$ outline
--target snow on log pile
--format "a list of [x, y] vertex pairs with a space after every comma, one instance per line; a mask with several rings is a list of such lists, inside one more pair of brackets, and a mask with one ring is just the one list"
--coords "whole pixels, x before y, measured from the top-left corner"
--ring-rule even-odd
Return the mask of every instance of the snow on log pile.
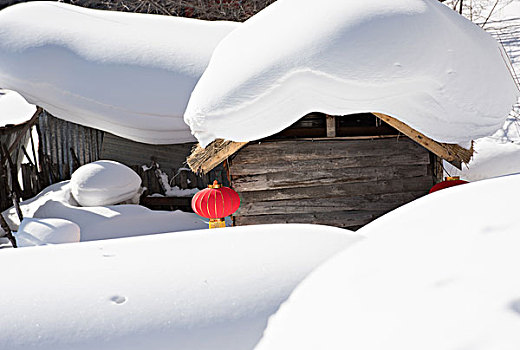
[[[454, 143], [469, 148], [471, 140], [491, 134], [501, 127], [519, 94], [500, 46], [490, 35], [452, 10], [435, 0], [401, 0], [389, 2], [382, 0], [330, 0], [317, 2], [312, 0], [279, 0], [250, 19], [223, 39], [217, 47], [206, 70], [194, 90], [185, 113], [185, 120], [203, 147], [217, 138], [235, 141], [249, 141], [269, 136], [286, 128], [308, 113], [315, 111], [336, 115], [364, 112], [378, 112], [394, 117], [416, 130], [439, 142]], [[293, 15], [298, 8], [298, 16]]]
[[515, 350], [520, 348], [520, 254], [520, 226], [514, 195], [520, 185], [520, 174], [467, 184], [439, 191], [399, 208], [357, 231], [366, 236], [365, 240], [327, 261], [304, 280], [270, 321], [264, 337], [256, 350], [318, 349], [341, 350], [347, 349], [368, 350], [384, 349], [417, 350], [487, 349]]
[[31, 119], [31, 118], [36, 111], [36, 107], [30, 104], [20, 95], [16, 92], [4, 89], [0, 89], [0, 128], [9, 125], [16, 125], [21, 124]]
[[358, 241], [361, 236], [348, 231], [324, 226], [302, 225], [266, 225], [185, 232], [93, 242], [3, 250], [0, 256], [0, 266], [10, 266], [2, 272], [2, 297], [0, 301], [0, 348], [12, 350], [36, 350], [89, 349], [94, 350], [179, 349], [202, 350], [251, 350], [261, 338], [269, 316], [274, 313], [295, 287], [311, 270], [334, 254]]
[[[74, 172], [70, 181], [65, 181], [49, 186], [36, 196], [20, 203], [20, 209], [24, 219], [20, 224], [15, 208], [11, 207], [2, 213], [10, 227], [14, 231], [20, 231], [14, 236], [34, 245], [59, 243], [53, 235], [41, 229], [45, 224], [46, 220], [63, 219], [78, 226], [78, 239], [70, 229], [72, 241], [87, 241], [145, 235], [207, 228], [207, 223], [194, 213], [162, 211], [154, 211], [139, 205], [124, 203], [137, 203], [142, 190], [140, 186], [141, 180], [131, 169], [117, 162], [103, 160], [83, 165]], [[64, 242], [63, 235], [57, 233], [59, 242]], [[36, 221], [32, 219], [43, 219]]]
[[189, 97], [196, 83], [205, 69], [214, 48], [220, 40], [239, 24], [230, 22], [211, 22], [184, 18], [94, 10], [68, 5], [63, 3], [39, 1], [14, 5], [0, 11], [0, 87], [12, 89], [20, 93], [31, 103], [41, 106], [58, 118], [107, 131], [137, 141], [156, 144], [167, 144], [194, 141], [188, 127], [182, 119]]

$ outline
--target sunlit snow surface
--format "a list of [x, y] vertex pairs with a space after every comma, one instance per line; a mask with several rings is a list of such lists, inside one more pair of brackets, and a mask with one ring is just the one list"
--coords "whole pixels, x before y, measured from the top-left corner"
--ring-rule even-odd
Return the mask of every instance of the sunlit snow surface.
[[203, 146], [217, 138], [239, 141], [250, 141], [271, 135], [287, 127], [308, 113], [316, 111], [334, 115], [341, 115], [360, 112], [381, 112], [395, 117], [437, 141], [460, 144], [468, 147], [471, 140], [494, 133], [503, 123], [519, 93], [513, 81], [500, 46], [488, 33], [436, 0], [401, 0], [388, 2], [384, 0], [279, 0], [250, 19], [223, 39], [217, 47], [206, 70], [194, 90], [185, 113], [185, 119]]
[[0, 349], [19, 350], [48, 349], [131, 350], [135, 349], [238, 350], [252, 349], [261, 337], [268, 318], [301, 280], [315, 267], [335, 253], [358, 241], [361, 236], [342, 229], [313, 225], [261, 225], [254, 226], [172, 233], [151, 236], [26, 248], [1, 250], [0, 265], [8, 267], [2, 271], [0, 307]]
[[0, 127], [10, 124], [16, 125], [28, 121], [32, 116], [36, 110], [36, 107], [30, 104], [21, 96], [16, 92], [4, 89], [0, 89]]
[[[450, 175], [459, 175], [466, 180], [474, 181], [507, 174], [520, 173], [520, 100], [502, 127], [491, 136], [475, 140], [474, 146], [475, 154], [468, 166], [464, 166], [461, 171], [446, 163], [445, 167]], [[500, 2], [484, 26], [484, 28], [500, 42], [511, 61], [518, 83], [520, 83], [520, 0]], [[474, 20], [483, 25], [495, 2], [493, 1], [483, 12], [483, 17]]]
[[230, 22], [213, 22], [175, 17], [93, 10], [56, 2], [35, 1], [12, 6], [0, 11], [0, 87], [12, 89], [20, 93], [31, 103], [39, 105], [58, 118], [108, 131], [117, 135], [145, 143], [161, 144], [187, 142], [195, 140], [182, 118], [189, 96], [207, 64], [214, 48], [221, 39], [239, 24]]
[[395, 210], [365, 226], [358, 232], [366, 235], [366, 239], [329, 260], [302, 282], [276, 315], [271, 319], [265, 336], [257, 350], [317, 349], [398, 350], [518, 350], [520, 346], [520, 227], [515, 195], [520, 185], [520, 174], [467, 184], [436, 192]]

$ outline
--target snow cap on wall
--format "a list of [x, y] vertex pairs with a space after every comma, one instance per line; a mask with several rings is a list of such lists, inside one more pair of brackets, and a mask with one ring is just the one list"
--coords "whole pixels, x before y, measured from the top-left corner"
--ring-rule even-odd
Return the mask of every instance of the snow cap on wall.
[[155, 144], [168, 144], [195, 141], [188, 128], [182, 119], [190, 94], [205, 69], [214, 48], [220, 40], [239, 24], [230, 22], [213, 22], [184, 18], [87, 9], [57, 2], [38, 1], [14, 5], [0, 11], [0, 87], [12, 89], [20, 93], [31, 103], [39, 105], [58, 118], [107, 131], [137, 141]]
[[253, 17], [223, 39], [216, 49], [206, 70], [192, 93], [184, 118], [203, 147], [218, 137], [234, 141], [249, 141], [269, 136], [286, 128], [309, 112], [322, 112], [333, 115], [341, 115], [364, 112], [378, 112], [392, 116], [439, 142], [456, 143], [468, 148], [471, 140], [490, 134], [500, 127], [520, 94], [513, 81], [506, 58], [498, 43], [481, 29], [435, 0], [398, 0], [390, 2], [383, 0], [324, 0], [280, 0]]

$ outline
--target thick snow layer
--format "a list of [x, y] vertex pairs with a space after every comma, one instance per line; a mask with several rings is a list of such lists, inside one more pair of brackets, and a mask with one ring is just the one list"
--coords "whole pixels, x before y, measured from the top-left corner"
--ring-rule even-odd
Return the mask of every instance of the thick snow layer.
[[[81, 241], [87, 241], [146, 235], [169, 232], [203, 229], [208, 227], [207, 223], [195, 214], [178, 211], [173, 212], [165, 211], [154, 211], [138, 205], [122, 205], [87, 207], [80, 207], [72, 196], [69, 181], [64, 181], [48, 187], [35, 197], [20, 203], [21, 209], [24, 218], [59, 218], [71, 221], [80, 226], [81, 236]], [[18, 228], [19, 222], [14, 208], [10, 208], [3, 213], [11, 228], [16, 231]]]
[[20, 95], [16, 92], [4, 89], [0, 89], [0, 127], [10, 124], [16, 125], [23, 123], [27, 121], [32, 117], [36, 110], [35, 106], [30, 104]]
[[[474, 146], [475, 152], [469, 164], [460, 170], [446, 163], [445, 166], [448, 173], [452, 175], [458, 175], [467, 180], [472, 181], [484, 179], [507, 174], [520, 173], [520, 102], [501, 128], [491, 136], [475, 140]], [[512, 63], [518, 82], [520, 78], [520, 0], [507, 1], [500, 1], [493, 11], [484, 28], [490, 33], [502, 44]], [[497, 1], [488, 1], [488, 5], [477, 19], [477, 23], [483, 24]]]
[[520, 348], [520, 258], [520, 226], [514, 194], [520, 186], [520, 174], [495, 179], [481, 181], [436, 192], [395, 210], [357, 231], [368, 238], [349, 249], [337, 255], [324, 264], [299, 285], [288, 301], [270, 321], [266, 334], [257, 350], [292, 349], [348, 349], [451, 350], [455, 349], [480, 350], [515, 350]]
[[18, 230], [14, 236], [18, 247], [36, 246], [50, 244], [73, 243], [80, 241], [80, 227], [76, 224], [68, 220], [52, 218], [50, 219], [44, 219], [24, 218]]
[[80, 167], [72, 174], [70, 182], [71, 193], [75, 200], [82, 206], [104, 206], [116, 204], [126, 201], [138, 199], [141, 187], [141, 178], [130, 168], [118, 162], [107, 160], [101, 160], [86, 164]]
[[192, 94], [184, 118], [202, 145], [206, 145], [217, 137], [237, 141], [249, 141], [271, 135], [287, 127], [306, 114], [315, 111], [336, 115], [364, 112], [380, 112], [393, 116], [438, 141], [468, 145], [471, 140], [491, 134], [501, 126], [519, 95], [499, 45], [491, 36], [436, 0], [401, 0], [389, 2], [384, 0], [325, 0], [279, 0], [250, 19], [222, 40], [216, 49], [207, 68]]
[[239, 24], [229, 22], [211, 22], [184, 18], [87, 9], [57, 2], [36, 1], [12, 6], [0, 11], [0, 86], [18, 91], [30, 102], [41, 106], [57, 117], [70, 121], [108, 131], [117, 135], [145, 143], [162, 144], [187, 142], [194, 140], [182, 118], [189, 97], [196, 83], [203, 72], [217, 43]]
[[[476, 140], [474, 146], [475, 152], [468, 166], [463, 166], [461, 171], [448, 163], [444, 164], [445, 169], [448, 174], [452, 176], [456, 175], [468, 181], [476, 181], [499, 176], [510, 174], [520, 173], [520, 138], [511, 136], [517, 132], [514, 130], [508, 130], [508, 136], [504, 138], [500, 137], [496, 134], [491, 137], [487, 137]], [[514, 119], [509, 121], [509, 125], [514, 129], [520, 126], [519, 120]]]
[[345, 230], [318, 225], [262, 225], [175, 233], [95, 242], [3, 250], [0, 256], [0, 266], [10, 266], [2, 272], [2, 297], [0, 301], [0, 348], [12, 350], [23, 349], [127, 350], [138, 349], [243, 350], [252, 349], [261, 337], [268, 318], [288, 296], [292, 290], [312, 269], [337, 252], [356, 242], [361, 236]]

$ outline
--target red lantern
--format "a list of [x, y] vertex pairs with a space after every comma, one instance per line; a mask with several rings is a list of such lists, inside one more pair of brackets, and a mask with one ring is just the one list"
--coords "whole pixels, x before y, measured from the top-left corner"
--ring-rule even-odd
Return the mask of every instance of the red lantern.
[[209, 228], [226, 227], [223, 218], [232, 214], [240, 207], [240, 199], [237, 193], [230, 188], [221, 186], [217, 181], [214, 181], [213, 185], [209, 185], [207, 189], [205, 189], [195, 194], [192, 200], [192, 209], [199, 215], [210, 219]]
[[445, 180], [435, 185], [430, 189], [429, 193], [432, 193], [436, 191], [455, 186], [467, 183], [469, 182], [462, 180], [461, 181], [459, 176], [456, 176], [452, 177], [446, 177]]

